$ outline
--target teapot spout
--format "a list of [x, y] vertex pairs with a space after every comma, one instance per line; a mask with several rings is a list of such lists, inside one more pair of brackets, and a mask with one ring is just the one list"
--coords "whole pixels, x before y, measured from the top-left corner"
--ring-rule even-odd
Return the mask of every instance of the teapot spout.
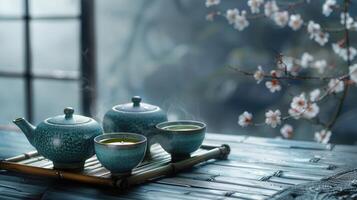
[[14, 120], [13, 119], [13, 123], [17, 125], [22, 131], [25, 135], [31, 144], [33, 145], [33, 140], [35, 129], [36, 127], [31, 124], [26, 120], [23, 118], [18, 118]]

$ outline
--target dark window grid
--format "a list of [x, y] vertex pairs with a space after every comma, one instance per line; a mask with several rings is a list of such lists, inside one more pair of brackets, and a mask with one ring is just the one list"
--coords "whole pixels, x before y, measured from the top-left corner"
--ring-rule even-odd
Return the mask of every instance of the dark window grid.
[[0, 20], [8, 21], [29, 20], [62, 20], [60, 21], [66, 20], [70, 20], [81, 19], [81, 16], [63, 16], [59, 15], [53, 16], [34, 16], [36, 17], [30, 16], [10, 16], [0, 15]]
[[[19, 17], [15, 16], [0, 16], [0, 20], [24, 20], [24, 43], [25, 53], [24, 57], [25, 63], [25, 68], [24, 72], [0, 71], [0, 77], [7, 78], [21, 78], [25, 80], [25, 97], [26, 117], [31, 121], [33, 121], [33, 80], [36, 79], [57, 80], [64, 81], [81, 81], [81, 106], [83, 114], [89, 116], [93, 116], [96, 112], [96, 80], [95, 51], [94, 18], [94, 0], [81, 0], [81, 15], [77, 16], [49, 16], [31, 17], [29, 9], [29, 0], [24, 0], [24, 15]], [[80, 36], [81, 50], [80, 54], [81, 60], [79, 72], [77, 71], [61, 71], [59, 70], [51, 72], [32, 74], [32, 54], [30, 32], [30, 22], [34, 20], [80, 20]]]

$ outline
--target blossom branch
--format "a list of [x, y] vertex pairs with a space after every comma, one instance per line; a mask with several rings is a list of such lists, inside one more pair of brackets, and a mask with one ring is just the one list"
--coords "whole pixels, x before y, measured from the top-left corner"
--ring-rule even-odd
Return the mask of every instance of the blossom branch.
[[[300, 118], [306, 111], [307, 113], [307, 108], [304, 108], [301, 112], [294, 114], [292, 114], [285, 116], [280, 117], [279, 121], [283, 122], [293, 118], [299, 117]], [[314, 124], [324, 127], [328, 126], [327, 125], [327, 123], [321, 121], [320, 118], [316, 117], [311, 119], [305, 118], [301, 118], [304, 120], [312, 124]], [[267, 124], [265, 123], [251, 123], [252, 121], [252, 119], [250, 119], [249, 123], [254, 126], [262, 126]], [[315, 103], [318, 101], [314, 101], [310, 103]], [[318, 102], [320, 100], [319, 98]]]
[[[322, 77], [314, 76], [294, 76], [290, 74], [285, 75], [287, 76], [282, 76], [278, 77], [267, 74], [263, 74], [264, 79], [265, 78], [281, 80], [317, 80], [328, 81], [332, 79], [335, 79], [344, 80], [347, 76], [348, 78], [348, 74], [336, 77], [328, 76], [320, 76]], [[231, 69], [244, 75], [250, 76], [254, 76], [254, 73], [256, 72], [252, 72], [246, 71], [235, 67], [229, 66], [227, 66]]]
[[[322, 6], [322, 14], [327, 17], [334, 11], [341, 11], [340, 16], [340, 22], [344, 27], [336, 27], [326, 28], [317, 23], [312, 20], [304, 20], [300, 14], [291, 11], [310, 1], [302, 0], [291, 1], [289, 2], [271, 0], [264, 2], [264, 0], [248, 0], [247, 3], [250, 9], [250, 14], [245, 10], [240, 10], [236, 8], [229, 9], [224, 13], [218, 12], [207, 15], [207, 20], [212, 20], [215, 15], [224, 16], [233, 27], [238, 31], [242, 31], [248, 27], [250, 23], [247, 19], [267, 18], [272, 20], [277, 26], [283, 28], [287, 26], [296, 31], [305, 27], [310, 39], [315, 41], [321, 46], [325, 46], [329, 41], [330, 37], [329, 33], [337, 33], [344, 32], [344, 38], [332, 44], [332, 48], [333, 52], [346, 61], [349, 72], [346, 74], [338, 74], [326, 76], [306, 75], [299, 75], [300, 69], [304, 69], [311, 68], [316, 69], [319, 74], [324, 74], [328, 63], [323, 59], [315, 60], [313, 56], [307, 52], [302, 53], [301, 59], [297, 59], [290, 57], [283, 57], [282, 53], [277, 56], [276, 68], [268, 73], [264, 72], [262, 66], [258, 66], [256, 71], [252, 72], [235, 67], [227, 66], [231, 69], [241, 74], [254, 77], [258, 85], [266, 78], [265, 85], [272, 93], [280, 91], [283, 83], [289, 86], [290, 82], [282, 80], [296, 80], [303, 81], [307, 80], [324, 81], [328, 81], [326, 87], [314, 89], [308, 93], [304, 92], [292, 98], [288, 112], [289, 116], [283, 116], [279, 109], [274, 111], [269, 109], [265, 114], [265, 123], [253, 123], [253, 115], [246, 110], [239, 117], [238, 124], [243, 127], [251, 125], [259, 126], [263, 125], [267, 125], [273, 128], [281, 126], [280, 132], [284, 138], [291, 138], [293, 133], [293, 126], [281, 123], [292, 118], [296, 120], [300, 119], [323, 127], [323, 129], [315, 133], [315, 140], [324, 143], [328, 142], [332, 133], [330, 131], [341, 114], [344, 102], [347, 96], [350, 85], [357, 83], [357, 64], [351, 66], [351, 62], [357, 55], [357, 49], [350, 45], [350, 31], [357, 31], [357, 23], [348, 12], [351, 0], [344, 0], [343, 5], [334, 0], [326, 0]], [[318, 103], [329, 96], [338, 97], [338, 104], [332, 118], [326, 122], [321, 121], [319, 117], [320, 109]], [[221, 0], [206, 0], [206, 6], [218, 5]], [[264, 8], [264, 13], [259, 12], [262, 7]], [[339, 95], [340, 91], [343, 95]]]
[[[305, 0], [300, 0], [296, 2], [288, 2], [290, 3], [284, 2], [285, 3], [279, 2], [280, 6], [284, 6], [285, 8], [281, 10], [283, 10], [290, 11], [296, 9], [301, 6], [305, 4]], [[264, 14], [257, 14], [253, 15], [250, 15], [245, 18], [249, 19], [255, 19], [264, 18], [268, 17]], [[273, 14], [277, 12], [278, 12], [278, 11], [271, 13]]]
[[[343, 105], [348, 93], [349, 85], [350, 84], [344, 84], [344, 89], [343, 93], [341, 97], [335, 113], [333, 117], [327, 126], [328, 129], [331, 129], [335, 124], [342, 111]], [[350, 46], [350, 37], [349, 30], [347, 26], [347, 17], [344, 18], [345, 41], [347, 52], [347, 59], [346, 64], [347, 62], [347, 68], [351, 66], [351, 62], [350, 51], [349, 52]], [[350, 1], [348, 0], [344, 0], [344, 13], [348, 13], [349, 9], [349, 5]]]

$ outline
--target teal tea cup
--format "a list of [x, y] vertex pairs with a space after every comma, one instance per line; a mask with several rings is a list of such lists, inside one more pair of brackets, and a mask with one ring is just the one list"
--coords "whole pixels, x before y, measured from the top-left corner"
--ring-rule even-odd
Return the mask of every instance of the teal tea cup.
[[162, 147], [166, 152], [170, 153], [173, 161], [178, 161], [191, 156], [189, 155], [198, 149], [201, 145], [204, 139], [205, 135], [206, 127], [205, 123], [196, 121], [184, 120], [180, 120], [176, 121], [163, 122], [156, 125], [156, 127], [158, 130], [158, 134], [156, 137], [158, 141]]
[[147, 144], [147, 140], [145, 136], [133, 133], [111, 133], [98, 136], [94, 138], [96, 156], [102, 165], [111, 172], [112, 176], [122, 176], [131, 174], [132, 169], [138, 166], [142, 161], [145, 155]]

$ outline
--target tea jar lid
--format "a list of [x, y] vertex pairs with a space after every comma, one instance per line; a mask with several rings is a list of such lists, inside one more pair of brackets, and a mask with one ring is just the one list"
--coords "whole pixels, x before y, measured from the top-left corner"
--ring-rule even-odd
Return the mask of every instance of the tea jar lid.
[[87, 117], [79, 115], [74, 115], [74, 109], [71, 107], [66, 107], [64, 110], [64, 115], [60, 115], [47, 119], [46, 121], [51, 124], [60, 125], [73, 125], [86, 123], [90, 121], [92, 119]]
[[145, 103], [141, 103], [142, 99], [140, 96], [135, 96], [133, 97], [132, 98], [132, 102], [130, 103], [123, 104], [113, 107], [114, 110], [124, 112], [147, 112], [154, 111], [159, 109], [159, 107], [149, 104]]

